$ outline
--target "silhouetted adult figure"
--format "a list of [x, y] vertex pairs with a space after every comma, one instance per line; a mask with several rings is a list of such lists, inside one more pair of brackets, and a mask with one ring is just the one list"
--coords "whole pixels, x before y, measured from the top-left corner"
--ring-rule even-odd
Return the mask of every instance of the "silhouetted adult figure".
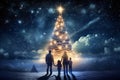
[[52, 73], [52, 64], [54, 64], [54, 59], [52, 53], [51, 55], [51, 50], [48, 51], [50, 52], [46, 55], [46, 60], [47, 68], [46, 72], [47, 71], [46, 75], [48, 75], [49, 74], [49, 70], [50, 68], [50, 76]]
[[66, 52], [64, 52], [63, 57], [62, 55], [61, 61], [63, 65], [64, 75], [68, 73], [68, 56]]

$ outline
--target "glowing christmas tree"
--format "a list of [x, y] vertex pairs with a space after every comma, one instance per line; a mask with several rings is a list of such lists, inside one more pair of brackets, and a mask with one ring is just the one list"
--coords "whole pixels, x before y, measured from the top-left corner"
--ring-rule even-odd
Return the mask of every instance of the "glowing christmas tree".
[[62, 13], [64, 9], [60, 6], [61, 7], [57, 7], [59, 8], [57, 9], [59, 13], [59, 15], [55, 23], [55, 25], [54, 30], [52, 34], [52, 38], [49, 43], [48, 49], [49, 49], [50, 51], [51, 49], [55, 56], [57, 55], [60, 56], [65, 52], [63, 51], [69, 52], [67, 51], [71, 51], [72, 48], [69, 36], [68, 37], [68, 33], [65, 27], [64, 21], [62, 15]]

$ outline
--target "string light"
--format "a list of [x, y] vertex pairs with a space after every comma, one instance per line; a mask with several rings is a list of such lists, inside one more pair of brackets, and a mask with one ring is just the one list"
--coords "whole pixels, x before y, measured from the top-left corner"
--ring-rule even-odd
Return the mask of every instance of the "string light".
[[53, 43], [56, 44], [57, 43], [54, 39]]
[[62, 50], [62, 46], [60, 44], [58, 47], [59, 50]]
[[57, 32], [56, 30], [55, 35], [58, 36], [59, 34], [58, 30]]
[[60, 15], [57, 17], [60, 19], [62, 19], [62, 16]]
[[57, 21], [60, 22], [61, 21], [58, 17]]
[[53, 44], [51, 41], [50, 43], [51, 47]]
[[65, 31], [66, 34], [69, 32]]
[[67, 43], [71, 44], [73, 42], [70, 41]]
[[58, 22], [56, 22], [55, 25], [58, 25]]
[[65, 39], [68, 39], [67, 35], [66, 37], [65, 35]]
[[63, 43], [65, 43], [65, 40], [63, 40]]
[[65, 45], [66, 48], [68, 48], [68, 45]]
[[61, 35], [59, 37], [61, 40], [63, 36]]
[[60, 25], [63, 26], [64, 26], [64, 25], [63, 21]]
[[55, 52], [55, 49], [52, 49], [52, 52]]
[[57, 28], [59, 28], [59, 25], [56, 25]]

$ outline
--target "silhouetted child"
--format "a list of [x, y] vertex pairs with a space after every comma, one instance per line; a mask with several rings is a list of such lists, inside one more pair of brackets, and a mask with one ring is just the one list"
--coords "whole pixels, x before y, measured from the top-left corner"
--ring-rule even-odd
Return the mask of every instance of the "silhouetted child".
[[72, 62], [71, 57], [68, 62], [69, 69], [69, 73], [72, 73]]
[[61, 70], [62, 65], [60, 60], [58, 60], [57, 63], [58, 64], [54, 66], [57, 66], [58, 74], [58, 76], [60, 76]]

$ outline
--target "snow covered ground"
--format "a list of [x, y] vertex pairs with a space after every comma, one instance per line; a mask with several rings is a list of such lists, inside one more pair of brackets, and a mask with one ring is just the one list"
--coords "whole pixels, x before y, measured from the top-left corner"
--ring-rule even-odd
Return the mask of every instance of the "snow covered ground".
[[[83, 72], [78, 71], [74, 71], [73, 74], [74, 75], [69, 74], [65, 76], [63, 75], [63, 71], [60, 77], [60, 80], [120, 80], [120, 72], [118, 71], [81, 71]], [[57, 76], [57, 72], [52, 72], [54, 73], [50, 76], [45, 78], [45, 72], [32, 73], [30, 72], [0, 72], [0, 80], [58, 80], [54, 77]]]

